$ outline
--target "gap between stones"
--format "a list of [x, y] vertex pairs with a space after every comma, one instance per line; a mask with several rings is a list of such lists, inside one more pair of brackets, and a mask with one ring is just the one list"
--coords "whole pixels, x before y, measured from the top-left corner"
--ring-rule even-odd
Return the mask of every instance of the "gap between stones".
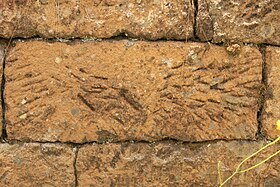
[[252, 139], [230, 139], [232, 140], [222, 139], [209, 140], [201, 141], [183, 141], [175, 139], [169, 138], [164, 138], [162, 139], [153, 141], [139, 140], [134, 140], [114, 141], [101, 141], [103, 142], [98, 141], [78, 142], [80, 143], [74, 142], [63, 142], [57, 141], [53, 142], [47, 141], [26, 141], [14, 140], [6, 141], [6, 143], [11, 145], [18, 144], [23, 144], [21, 143], [30, 144], [36, 143], [39, 144], [44, 144], [63, 145], [67, 145], [74, 148], [78, 148], [82, 147], [86, 145], [91, 145], [95, 144], [98, 145], [109, 144], [107, 143], [114, 144], [154, 144], [159, 143], [166, 144], [164, 143], [181, 144], [191, 144], [195, 145], [195, 144], [199, 145], [208, 144], [214, 144], [220, 142], [248, 142], [248, 143], [252, 142], [256, 142], [256, 140]]
[[76, 166], [77, 160], [79, 149], [80, 148], [75, 146], [74, 149], [74, 155], [75, 153], [73, 165], [74, 173], [75, 180], [74, 183], [75, 181], [74, 186], [77, 187], [78, 185], [78, 180], [77, 167]]
[[4, 118], [5, 114], [5, 108], [4, 95], [4, 91], [5, 77], [4, 73], [5, 63], [6, 54], [5, 51], [6, 51], [5, 49], [3, 58], [2, 63], [2, 72], [1, 89], [1, 99], [2, 115], [2, 121], [1, 125], [2, 123], [1, 134], [1, 141], [5, 139], [7, 136], [6, 127], [5, 116]]
[[193, 31], [193, 36], [194, 40], [198, 40], [199, 42], [199, 38], [196, 33], [196, 24], [197, 20], [198, 8], [199, 4], [198, 6], [198, 0], [192, 0], [191, 3], [193, 3], [194, 9], [194, 16]]
[[6, 122], [5, 113], [6, 115], [6, 109], [4, 93], [5, 89], [5, 68], [7, 53], [9, 49], [10, 45], [12, 41], [12, 38], [10, 38], [5, 47], [4, 52], [4, 53], [2, 61], [2, 72], [1, 89], [1, 98], [2, 116], [2, 122], [1, 135], [0, 140], [2, 141], [6, 141], [7, 137]]
[[[253, 43], [235, 42], [230, 43], [226, 42], [223, 42], [213, 43], [212, 40], [208, 41], [201, 41], [198, 37], [187, 39], [178, 40], [174, 39], [169, 39], [163, 38], [155, 40], [147, 40], [144, 38], [135, 38], [127, 36], [125, 34], [122, 34], [108, 38], [83, 38], [79, 37], [73, 38], [41, 38], [40, 36], [36, 36], [28, 38], [15, 37], [13, 38], [11, 43], [25, 41], [23, 42], [35, 41], [39, 41], [51, 43], [58, 42], [64, 43], [68, 44], [68, 43], [72, 45], [75, 42], [81, 42], [85, 43], [90, 42], [102, 42], [123, 41], [127, 40], [135, 42], [143, 41], [152, 43], [155, 42], [185, 42], [190, 43], [194, 42], [201, 43], [209, 44], [223, 47], [224, 46], [226, 47], [232, 44], [239, 44], [239, 45], [260, 47], [260, 46], [264, 47], [265, 46], [280, 47], [280, 45], [268, 44], [264, 43], [260, 44]], [[1, 39], [7, 39], [5, 38], [0, 38]]]
[[264, 107], [266, 99], [266, 91], [268, 87], [267, 78], [267, 73], [266, 56], [266, 45], [262, 44], [258, 46], [259, 48], [259, 50], [262, 56], [262, 87], [260, 91], [261, 97], [259, 105], [259, 109], [257, 113], [258, 131], [257, 129], [256, 135], [256, 139], [264, 139], [265, 137], [264, 132], [263, 134], [262, 117], [264, 109]]
[[[135, 38], [127, 36], [123, 34], [122, 34], [108, 38], [78, 38], [80, 37], [72, 38], [41, 38], [38, 36], [31, 37], [29, 38], [25, 38], [17, 37], [13, 38], [11, 43], [22, 42], [22, 41], [26, 42], [33, 41], [40, 41], [50, 43], [59, 42], [68, 44], [72, 44], [71, 45], [75, 42], [80, 42], [84, 43], [91, 42], [102, 42], [123, 41], [128, 40], [130, 41], [137, 42], [141, 41], [154, 43], [152, 42], [185, 42], [190, 43], [194, 42], [201, 43], [209, 44], [224, 47], [226, 47], [233, 44], [238, 44], [242, 46], [245, 45], [243, 46], [259, 47], [257, 48], [270, 46], [275, 47], [280, 47], [280, 45], [269, 44], [265, 43], [259, 44], [254, 43], [234, 42], [230, 43], [226, 42], [223, 42], [213, 43], [212, 40], [208, 41], [202, 41], [198, 38], [194, 38], [178, 40], [174, 39], [167, 39], [163, 38], [155, 40], [147, 40], [143, 38]], [[0, 38], [1, 39], [8, 40], [5, 38]]]

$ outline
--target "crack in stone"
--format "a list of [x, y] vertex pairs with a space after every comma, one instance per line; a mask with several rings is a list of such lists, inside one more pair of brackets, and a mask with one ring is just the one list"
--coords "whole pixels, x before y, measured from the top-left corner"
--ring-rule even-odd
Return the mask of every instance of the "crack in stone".
[[9, 48], [12, 41], [12, 38], [10, 38], [6, 46], [5, 47], [4, 53], [2, 61], [2, 72], [1, 89], [1, 98], [2, 116], [2, 123], [1, 138], [0, 136], [1, 141], [6, 141], [7, 137], [8, 137], [6, 127], [6, 116], [5, 118], [6, 111], [5, 98], [4, 94], [5, 88], [5, 81], [6, 83], [5, 76], [5, 68], [7, 53]]
[[194, 16], [193, 31], [193, 36], [195, 40], [199, 40], [199, 37], [197, 35], [197, 30], [196, 26], [198, 25], [196, 25], [197, 21], [198, 9], [199, 4], [198, 6], [198, 0], [192, 0], [191, 2], [193, 3], [194, 11]]
[[264, 133], [263, 132], [262, 118], [264, 109], [264, 107], [266, 99], [266, 93], [268, 86], [267, 77], [267, 73], [266, 56], [266, 46], [262, 44], [260, 45], [259, 46], [259, 50], [262, 56], [262, 86], [263, 86], [261, 90], [260, 89], [261, 98], [259, 104], [259, 109], [257, 113], [258, 129], [256, 133], [256, 139], [264, 139], [265, 137]]
[[79, 148], [78, 147], [74, 147], [74, 155], [75, 153], [73, 165], [74, 173], [75, 180], [74, 181], [74, 186], [77, 187], [78, 185], [78, 181], [77, 168], [76, 163], [77, 165], [77, 160]]
[[73, 147], [79, 147], [79, 148], [86, 145], [90, 145], [95, 144], [99, 145], [111, 143], [112, 144], [145, 144], [164, 143], [171, 142], [175, 144], [201, 144], [201, 145], [205, 144], [223, 142], [236, 142], [234, 141], [241, 142], [256, 142], [256, 140], [250, 139], [229, 139], [231, 140], [225, 139], [206, 140], [204, 141], [183, 141], [172, 138], [165, 138], [157, 140], [153, 141], [139, 140], [133, 140], [113, 141], [97, 141], [77, 142], [63, 142], [57, 141], [53, 142], [49, 141], [30, 141], [22, 140], [24, 141], [14, 140], [10, 140], [5, 143], [12, 144], [17, 144], [28, 143], [33, 144], [31, 143], [46, 144], [56, 144], [61, 145], [59, 144], [67, 145]]

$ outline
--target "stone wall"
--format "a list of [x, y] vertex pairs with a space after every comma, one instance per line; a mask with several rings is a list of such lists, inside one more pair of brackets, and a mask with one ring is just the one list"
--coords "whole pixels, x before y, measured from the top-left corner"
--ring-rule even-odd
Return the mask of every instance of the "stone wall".
[[[218, 176], [217, 163], [221, 160], [221, 171], [223, 180], [230, 176], [240, 162], [245, 158], [280, 135], [275, 125], [280, 116], [280, 16], [280, 2], [276, 0], [227, 0], [112, 0], [0, 0], [0, 68], [2, 76], [1, 94], [2, 141], [0, 145], [0, 186], [159, 186], [218, 186]], [[269, 161], [246, 173], [236, 176], [224, 186], [259, 186], [272, 187], [280, 185], [280, 157], [276, 156]], [[279, 143], [249, 161], [244, 167], [248, 167], [264, 159], [280, 149]]]

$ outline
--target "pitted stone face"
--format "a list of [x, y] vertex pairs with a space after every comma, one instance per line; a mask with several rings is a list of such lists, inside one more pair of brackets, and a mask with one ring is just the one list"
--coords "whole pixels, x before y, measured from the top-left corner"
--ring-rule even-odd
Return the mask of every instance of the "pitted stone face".
[[36, 143], [16, 143], [12, 144], [2, 143], [0, 145], [0, 155], [1, 169], [0, 173], [2, 177], [1, 178], [1, 185], [6, 186], [75, 186], [75, 178], [73, 165], [75, 158], [75, 151], [70, 147], [66, 145], [56, 144], [50, 144], [46, 143], [42, 144]]
[[[183, 186], [187, 185], [212, 187], [218, 185], [217, 166], [217, 162], [221, 160], [221, 172], [223, 180], [235, 171], [237, 164], [245, 157], [251, 154], [266, 144], [264, 141], [221, 141], [198, 143], [193, 144], [189, 143], [179, 143], [176, 141], [163, 141], [154, 143], [141, 143], [137, 142], [131, 143], [113, 143], [107, 144], [91, 143], [74, 148], [70, 146], [59, 143], [15, 143], [11, 144], [3, 143], [0, 144], [1, 184], [5, 186], [45, 186], [135, 186]], [[228, 184], [233, 184], [239, 186], [243, 186], [247, 184], [267, 186], [278, 186], [280, 177], [278, 170], [280, 158], [276, 156], [268, 162], [266, 162], [256, 169], [246, 173], [246, 175], [236, 175]], [[276, 144], [269, 149], [264, 150], [260, 155], [250, 160], [250, 164], [243, 166], [246, 167], [252, 163], [256, 163], [266, 158], [274, 152], [280, 149], [280, 144]]]
[[250, 0], [246, 1], [238, 0], [229, 0], [225, 1], [217, 0], [198, 0], [198, 10], [196, 24], [197, 29], [196, 32], [198, 37], [202, 40], [211, 40], [214, 42], [232, 42], [255, 43], [264, 43], [280, 45], [280, 32], [278, 28], [280, 27], [280, 5], [278, 0], [272, 0], [268, 1], [264, 0]]
[[19, 140], [72, 142], [141, 140], [152, 141], [170, 138], [186, 141], [202, 141], [218, 139], [254, 139], [257, 131], [257, 112], [259, 107], [262, 72], [262, 56], [256, 47], [240, 46], [234, 54], [225, 47], [195, 43], [171, 42], [135, 42], [128, 46], [128, 41], [118, 41], [75, 43], [71, 45], [64, 43], [52, 43], [33, 41], [23, 43], [19, 42], [10, 50], [6, 65], [6, 86], [5, 95], [7, 106], [6, 118], [8, 123], [9, 138]]
[[11, 36], [25, 38], [36, 36], [44, 38], [109, 38], [120, 35], [124, 35], [137, 38], [143, 38], [151, 40], [164, 39], [171, 39], [184, 40], [193, 37], [194, 8], [190, 0], [185, 1], [170, 0], [166, 1], [150, 0], [133, 1], [129, 0], [108, 1], [92, 0], [75, 1], [59, 0], [41, 0], [36, 2], [29, 0], [19, 0], [8, 3], [2, 0], [2, 11], [0, 15], [0, 37], [10, 38]]

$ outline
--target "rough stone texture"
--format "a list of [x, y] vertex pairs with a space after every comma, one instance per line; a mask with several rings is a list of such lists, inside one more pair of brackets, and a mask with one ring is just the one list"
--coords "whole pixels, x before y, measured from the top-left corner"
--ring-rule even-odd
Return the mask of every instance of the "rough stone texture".
[[87, 0], [80, 1], [59, 0], [39, 0], [35, 2], [30, 0], [12, 1], [4, 1], [0, 2], [0, 8], [2, 7], [0, 14], [0, 37], [27, 37], [38, 36], [48, 38], [94, 37], [99, 38], [108, 38], [122, 34], [128, 35], [132, 37], [151, 39], [153, 40], [162, 38], [173, 39], [185, 39], [193, 36], [194, 10], [193, 5], [191, 0], [178, 1], [176, 0], [165, 0], [161, 1], [157, 0]]
[[0, 164], [1, 168], [0, 173], [0, 180], [1, 186], [40, 186], [44, 187], [61, 186], [74, 186], [75, 184], [74, 169], [73, 165], [75, 156], [71, 148], [67, 146], [48, 144], [26, 143], [28, 144], [0, 144]]
[[228, 51], [223, 47], [196, 43], [166, 42], [136, 42], [123, 40], [119, 41], [76, 43], [49, 43], [37, 41], [24, 43], [18, 42], [8, 55], [6, 66], [6, 90], [5, 95], [7, 106], [6, 117], [7, 121], [9, 138], [19, 140], [76, 142], [140, 140], [154, 141], [165, 138], [172, 138], [187, 141], [200, 141], [216, 139], [254, 139], [257, 128], [257, 115], [260, 93], [262, 64], [261, 55], [257, 48], [244, 46], [238, 51]]
[[280, 118], [280, 81], [279, 77], [280, 67], [280, 48], [278, 47], [268, 47], [266, 51], [267, 74], [268, 90], [267, 88], [265, 107], [263, 117], [263, 125], [264, 133], [270, 138], [275, 138], [279, 136], [280, 135], [280, 131], [276, 129], [276, 123]]
[[[213, 42], [239, 42], [262, 43], [266, 43], [280, 45], [280, 5], [279, 0], [249, 0], [245, 1], [241, 0], [198, 0], [198, 6], [200, 11], [203, 12], [198, 12], [198, 16], [197, 21], [199, 27], [201, 27], [197, 29], [197, 35], [203, 40], [209, 40], [213, 37]], [[211, 38], [211, 30], [212, 25], [214, 32]], [[209, 12], [206, 12], [208, 8]], [[206, 33], [205, 35], [203, 31]]]
[[[245, 158], [263, 146], [264, 142], [226, 142], [194, 144], [159, 143], [149, 144], [145, 143], [127, 144], [94, 144], [85, 146], [79, 150], [77, 160], [77, 165], [78, 186], [88, 187], [89, 186], [153, 186], [203, 186], [208, 187], [218, 186], [217, 168], [217, 164], [220, 159], [221, 163], [221, 169], [222, 179], [224, 180], [231, 175], [239, 163]], [[224, 186], [256, 186], [275, 187], [280, 185], [280, 171], [279, 167], [280, 161], [280, 157], [276, 156], [266, 163], [244, 174], [237, 175]], [[271, 148], [244, 164], [243, 170], [259, 162], [273, 153], [280, 149], [280, 144], [276, 144], [274, 148]]]

